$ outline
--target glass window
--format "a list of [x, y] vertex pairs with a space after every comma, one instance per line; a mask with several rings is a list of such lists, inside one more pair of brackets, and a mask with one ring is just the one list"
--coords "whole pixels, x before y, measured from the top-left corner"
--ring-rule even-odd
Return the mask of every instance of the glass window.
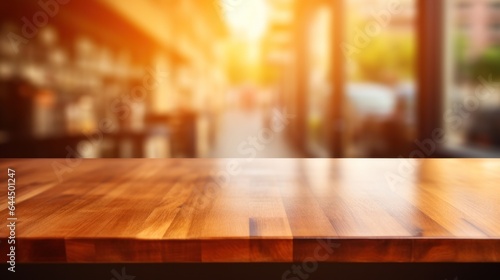
[[[468, 1], [469, 13], [462, 13], [463, 3], [457, 0], [447, 0], [446, 28], [447, 40], [445, 52], [446, 57], [445, 70], [445, 93], [443, 113], [443, 125], [446, 132], [445, 136], [447, 148], [457, 149], [464, 152], [473, 152], [471, 155], [480, 155], [474, 152], [487, 152], [500, 149], [500, 24], [499, 1], [484, 0]], [[463, 28], [462, 22], [468, 22], [468, 31]]]
[[415, 85], [415, 59], [416, 51], [415, 0], [387, 1], [347, 0], [346, 29], [344, 40], [341, 47], [346, 59], [347, 75], [346, 75], [344, 112], [345, 116], [344, 137], [345, 157], [393, 157], [404, 156], [410, 148], [410, 143], [415, 137], [416, 120], [415, 115], [416, 94]]

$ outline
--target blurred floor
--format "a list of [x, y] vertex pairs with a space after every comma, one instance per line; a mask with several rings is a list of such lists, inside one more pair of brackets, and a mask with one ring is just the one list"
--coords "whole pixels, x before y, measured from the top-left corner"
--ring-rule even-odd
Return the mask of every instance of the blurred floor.
[[[265, 124], [265, 114], [264, 110], [254, 109], [247, 110], [229, 109], [219, 118], [217, 135], [215, 141], [210, 157], [217, 158], [242, 158], [249, 157], [248, 153], [240, 153], [239, 148], [243, 147], [248, 148], [252, 147], [249, 139], [254, 137], [258, 140], [262, 131], [267, 128]], [[294, 150], [286, 138], [286, 132], [275, 133], [273, 140], [266, 144], [258, 141], [261, 150], [255, 149], [257, 158], [292, 158], [304, 156], [299, 152]]]

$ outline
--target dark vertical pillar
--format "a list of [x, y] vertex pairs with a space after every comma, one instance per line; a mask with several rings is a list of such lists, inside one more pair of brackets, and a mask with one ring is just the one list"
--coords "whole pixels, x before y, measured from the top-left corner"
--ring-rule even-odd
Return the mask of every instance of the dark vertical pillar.
[[296, 146], [302, 151], [306, 152], [306, 140], [307, 110], [308, 104], [307, 93], [307, 74], [308, 70], [307, 63], [308, 59], [307, 48], [308, 43], [307, 39], [309, 15], [310, 6], [312, 1], [296, 1], [295, 7], [296, 19], [294, 25], [294, 43], [296, 55], [296, 90], [293, 98], [295, 119], [293, 127], [294, 131], [294, 138]]
[[417, 59], [418, 87], [417, 96], [418, 104], [417, 108], [418, 124], [418, 136], [419, 140], [432, 138], [432, 132], [442, 125], [442, 103], [444, 92], [443, 81], [444, 77], [443, 72], [443, 66], [444, 62], [443, 49], [445, 37], [444, 30], [444, 9], [445, 5], [444, 1], [426, 0], [417, 0], [418, 46]]
[[343, 112], [344, 98], [345, 96], [344, 91], [346, 79], [345, 72], [345, 58], [341, 48], [342, 41], [344, 40], [345, 24], [345, 0], [334, 0], [330, 1], [333, 14], [333, 19], [332, 54], [332, 70], [331, 77], [333, 86], [331, 95], [332, 97], [329, 110], [331, 115], [329, 126], [331, 128], [330, 153], [331, 157], [339, 158], [344, 156], [343, 149], [343, 124], [345, 123], [343, 120], [344, 116]]

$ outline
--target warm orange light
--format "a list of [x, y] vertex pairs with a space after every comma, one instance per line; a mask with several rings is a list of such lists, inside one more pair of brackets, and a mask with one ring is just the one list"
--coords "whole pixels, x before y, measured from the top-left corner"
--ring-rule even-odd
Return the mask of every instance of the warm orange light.
[[232, 32], [238, 36], [242, 36], [246, 39], [254, 41], [260, 39], [265, 32], [268, 24], [268, 3], [264, 0], [220, 0], [224, 11], [224, 17]]

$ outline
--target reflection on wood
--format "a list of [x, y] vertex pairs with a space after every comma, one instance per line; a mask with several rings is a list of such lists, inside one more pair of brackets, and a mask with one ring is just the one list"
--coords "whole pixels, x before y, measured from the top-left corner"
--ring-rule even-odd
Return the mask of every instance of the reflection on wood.
[[[321, 261], [344, 262], [465, 262], [500, 261], [500, 160], [439, 159], [414, 161], [383, 159], [254, 159], [165, 159], [157, 160], [135, 159], [55, 160], [38, 159], [34, 160], [0, 160], [0, 170], [15, 169], [17, 181], [16, 213], [17, 219], [16, 238], [17, 258], [18, 262], [291, 262], [311, 258]], [[9, 233], [6, 226], [0, 228], [3, 245]], [[5, 190], [0, 195], [2, 205], [8, 204]], [[0, 212], [2, 217], [8, 217], [5, 206]]]

